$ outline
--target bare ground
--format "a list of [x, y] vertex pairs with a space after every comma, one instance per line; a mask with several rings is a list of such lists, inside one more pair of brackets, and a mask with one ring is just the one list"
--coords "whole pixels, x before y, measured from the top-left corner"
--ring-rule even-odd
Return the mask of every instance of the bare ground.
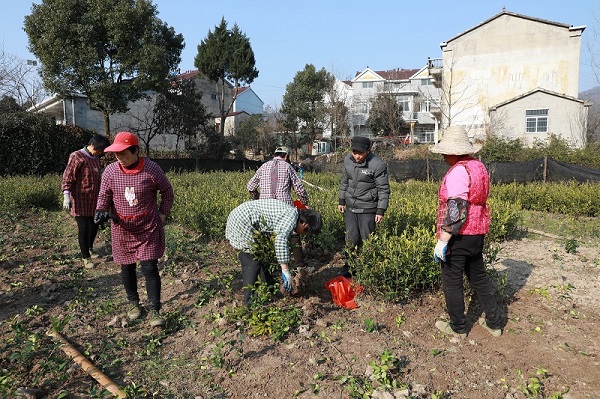
[[[383, 303], [364, 293], [357, 297], [358, 308], [351, 311], [334, 305], [324, 283], [335, 276], [342, 261], [337, 254], [309, 253], [314, 271], [307, 276], [302, 293], [277, 303], [302, 308], [301, 326], [291, 331], [283, 342], [247, 335], [239, 324], [227, 322], [223, 315], [225, 310], [241, 303], [241, 281], [235, 254], [226, 243], [204, 243], [179, 231], [175, 236], [187, 257], [166, 259], [162, 268], [164, 313], [169, 321], [165, 331], [150, 328], [145, 321], [128, 322], [123, 316], [125, 304], [117, 267], [110, 261], [109, 246], [105, 243], [100, 265], [94, 270], [84, 270], [76, 256], [76, 229], [73, 220], [62, 212], [33, 213], [17, 222], [0, 221], [0, 335], [0, 366], [9, 383], [0, 379], [0, 394], [8, 399], [26, 391], [39, 398], [78, 398], [103, 397], [95, 381], [69, 360], [44, 333], [57, 321], [74, 314], [61, 333], [121, 387], [127, 387], [139, 397], [176, 398], [339, 398], [360, 397], [349, 379], [372, 386], [370, 363], [379, 364], [386, 349], [401, 362], [392, 379], [407, 386], [391, 389], [391, 396], [376, 394], [379, 398], [550, 398], [552, 394], [568, 391], [561, 397], [579, 399], [600, 397], [600, 308], [598, 304], [600, 255], [592, 243], [580, 246], [575, 253], [568, 253], [560, 240], [538, 235], [504, 243], [495, 267], [507, 280], [503, 301], [507, 322], [502, 337], [493, 338], [475, 322], [480, 314], [476, 306], [470, 306], [469, 317], [473, 325], [466, 340], [441, 335], [434, 327], [435, 320], [446, 317], [442, 293], [430, 293], [406, 305]], [[15, 341], [17, 320], [41, 337], [41, 345], [31, 357], [14, 359], [14, 353], [23, 353], [23, 344]], [[542, 385], [536, 397], [531, 389], [526, 395], [527, 380], [543, 368], [548, 373], [536, 376]], [[67, 359], [65, 370], [52, 369], [44, 359]], [[143, 278], [140, 278], [140, 293], [144, 299]], [[376, 328], [369, 328], [368, 321], [374, 322]], [[228, 285], [228, 274], [234, 278]]]

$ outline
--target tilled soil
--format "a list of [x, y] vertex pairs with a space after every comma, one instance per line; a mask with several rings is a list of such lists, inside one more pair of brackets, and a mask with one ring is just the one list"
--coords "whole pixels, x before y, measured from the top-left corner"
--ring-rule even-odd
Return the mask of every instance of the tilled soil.
[[[336, 275], [342, 262], [338, 254], [309, 253], [314, 270], [305, 276], [301, 293], [277, 301], [278, 305], [302, 308], [301, 323], [282, 343], [267, 337], [250, 337], [238, 323], [226, 321], [225, 311], [241, 304], [241, 279], [235, 254], [226, 243], [206, 243], [196, 260], [165, 259], [162, 266], [164, 312], [171, 327], [164, 331], [149, 327], [145, 320], [130, 322], [123, 317], [125, 303], [117, 267], [110, 260], [109, 247], [105, 245], [97, 269], [84, 270], [75, 254], [76, 242], [74, 223], [66, 214], [31, 215], [17, 224], [2, 223], [2, 257], [0, 261], [0, 315], [3, 352], [0, 356], [0, 368], [19, 373], [20, 388], [39, 389], [35, 397], [99, 398], [94, 380], [70, 362], [66, 371], [46, 370], [38, 358], [29, 369], [9, 358], [20, 346], [13, 341], [16, 314], [32, 332], [41, 333], [45, 347], [55, 346], [44, 334], [55, 321], [74, 314], [61, 332], [121, 387], [143, 386], [145, 392], [136, 397], [181, 398], [359, 398], [361, 387], [378, 387], [375, 377], [387, 351], [399, 361], [388, 376], [398, 383], [388, 394], [376, 393], [373, 398], [540, 398], [564, 391], [563, 398], [600, 398], [600, 317], [598, 301], [600, 282], [598, 266], [600, 258], [594, 246], [582, 246], [570, 254], [557, 240], [535, 235], [503, 244], [495, 268], [506, 283], [503, 291], [506, 326], [500, 338], [491, 337], [476, 321], [481, 314], [474, 302], [470, 302], [469, 317], [472, 327], [466, 339], [445, 336], [434, 328], [435, 320], [446, 317], [442, 293], [429, 293], [407, 304], [386, 304], [363, 293], [357, 297], [358, 309], [348, 310], [334, 305], [324, 283]], [[63, 374], [65, 379], [46, 384], [36, 374], [42, 372]], [[541, 382], [537, 396], [526, 386], [531, 376]], [[140, 292], [144, 298], [143, 279], [140, 275]], [[30, 311], [38, 306], [43, 312]], [[57, 350], [53, 355], [66, 357]]]

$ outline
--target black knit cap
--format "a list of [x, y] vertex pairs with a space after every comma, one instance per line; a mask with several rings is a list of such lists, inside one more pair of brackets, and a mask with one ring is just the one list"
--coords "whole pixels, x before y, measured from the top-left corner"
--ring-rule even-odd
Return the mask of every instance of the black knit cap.
[[371, 141], [369, 138], [360, 136], [356, 136], [352, 138], [351, 149], [354, 150], [361, 152], [365, 152], [370, 149], [371, 145]]

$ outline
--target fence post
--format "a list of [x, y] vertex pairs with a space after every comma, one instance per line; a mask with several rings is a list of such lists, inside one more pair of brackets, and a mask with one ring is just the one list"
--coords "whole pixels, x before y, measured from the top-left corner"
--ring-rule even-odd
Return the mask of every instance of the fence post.
[[544, 156], [543, 173], [543, 182], [546, 183], [547, 175], [547, 155]]
[[426, 168], [427, 182], [430, 182], [430, 178], [429, 163], [429, 159], [430, 158], [426, 157]]

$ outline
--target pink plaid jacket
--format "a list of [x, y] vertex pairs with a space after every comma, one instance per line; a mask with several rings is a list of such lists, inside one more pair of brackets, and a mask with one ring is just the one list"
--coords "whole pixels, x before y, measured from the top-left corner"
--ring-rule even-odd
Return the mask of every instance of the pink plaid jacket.
[[91, 156], [83, 148], [81, 150], [71, 153], [65, 170], [62, 177], [61, 190], [70, 192], [72, 204], [70, 213], [74, 216], [93, 216], [96, 208], [96, 204], [100, 188], [101, 178], [101, 166], [99, 158]]
[[[119, 224], [111, 224], [112, 253], [115, 262], [122, 265], [134, 263], [140, 261], [157, 259], [163, 256], [165, 249], [165, 239], [164, 226], [159, 214], [169, 215], [174, 201], [174, 193], [171, 185], [161, 168], [154, 162], [146, 158], [141, 158], [138, 167], [133, 170], [125, 170], [117, 161], [108, 165], [103, 176], [99, 195], [97, 209], [106, 211], [111, 210], [118, 215], [121, 220]], [[160, 206], [156, 204], [158, 192], [161, 197]]]

